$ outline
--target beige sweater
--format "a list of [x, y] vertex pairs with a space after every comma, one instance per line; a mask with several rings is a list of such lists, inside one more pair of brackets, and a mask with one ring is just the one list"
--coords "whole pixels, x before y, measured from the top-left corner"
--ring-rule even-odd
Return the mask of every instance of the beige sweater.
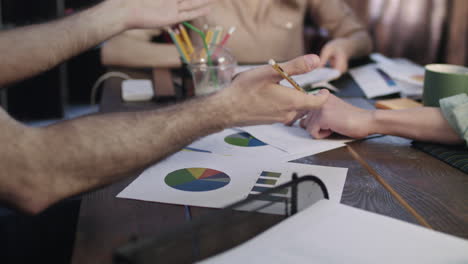
[[[221, 0], [208, 16], [193, 21], [194, 26], [201, 27], [206, 24], [210, 26], [222, 26], [225, 30], [234, 25], [237, 29], [226, 46], [233, 52], [239, 63], [265, 63], [270, 57], [278, 61], [283, 61], [291, 59], [304, 53], [303, 36], [303, 23], [305, 14], [308, 10], [320, 26], [328, 30], [332, 38], [346, 37], [353, 33], [366, 30], [356, 17], [350, 8], [341, 0]], [[191, 35], [195, 41], [201, 39], [197, 36]], [[369, 45], [369, 43], [362, 43], [362, 45]], [[365, 54], [353, 54], [356, 56]]]

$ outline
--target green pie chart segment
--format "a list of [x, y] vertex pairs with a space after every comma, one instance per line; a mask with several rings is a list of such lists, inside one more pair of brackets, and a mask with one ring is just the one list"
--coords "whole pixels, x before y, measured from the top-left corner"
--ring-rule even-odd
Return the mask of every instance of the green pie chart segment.
[[165, 183], [169, 186], [175, 189], [183, 191], [196, 192], [202, 192], [216, 190], [228, 185], [231, 180], [229, 176], [223, 172], [207, 168], [186, 168], [178, 170], [169, 173], [165, 178]]
[[226, 137], [225, 137], [224, 141], [229, 144], [236, 146], [245, 147], [255, 147], [268, 145], [254, 137], [248, 133], [246, 132], [241, 132], [239, 133], [233, 134]]

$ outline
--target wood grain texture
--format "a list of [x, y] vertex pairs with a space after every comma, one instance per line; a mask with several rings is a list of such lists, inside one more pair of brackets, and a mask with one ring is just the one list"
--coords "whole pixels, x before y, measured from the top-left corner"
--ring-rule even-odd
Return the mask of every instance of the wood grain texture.
[[416, 223], [416, 221], [374, 178], [367, 170], [354, 160], [345, 147], [337, 149], [301, 159], [296, 161], [301, 163], [328, 166], [341, 167], [348, 168], [348, 172], [342, 196], [341, 203], [373, 212], [399, 219], [407, 222]]
[[410, 140], [388, 136], [358, 143], [351, 146], [375, 170], [436, 230], [468, 239], [468, 175], [410, 146]]
[[86, 194], [83, 198], [80, 210], [80, 214], [77, 226], [75, 245], [72, 261], [73, 264], [86, 263], [112, 263], [112, 254], [114, 249], [134, 239], [143, 238], [151, 236], [155, 236], [165, 231], [169, 228], [174, 228], [181, 224], [185, 221], [184, 216], [184, 211], [182, 206], [171, 205], [133, 200], [116, 198], [116, 195], [128, 185], [135, 177], [131, 177], [121, 182], [116, 183], [105, 188]]
[[350, 145], [347, 145], [347, 149], [356, 161], [357, 161], [375, 178], [377, 182], [385, 188], [398, 202], [401, 205], [416, 219], [419, 224], [429, 229], [433, 229], [421, 215], [413, 208], [408, 204], [409, 203], [384, 180], [366, 161], [356, 153]]

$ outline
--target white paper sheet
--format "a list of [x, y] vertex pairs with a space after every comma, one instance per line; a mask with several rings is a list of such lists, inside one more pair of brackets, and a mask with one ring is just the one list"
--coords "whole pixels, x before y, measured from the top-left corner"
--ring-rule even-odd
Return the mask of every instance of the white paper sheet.
[[[250, 139], [246, 138], [246, 132], [235, 129], [227, 129], [220, 132], [202, 138], [189, 145], [188, 148], [195, 149], [207, 150], [213, 153], [230, 156], [237, 156], [244, 157], [248, 156], [255, 157], [259, 156], [265, 159], [269, 159], [273, 161], [284, 160], [289, 154], [286, 152], [262, 142], [254, 138]], [[241, 146], [245, 144], [251, 146]]]
[[287, 157], [291, 160], [315, 154], [344, 146], [344, 143], [352, 140], [337, 140], [329, 139], [319, 140], [313, 139], [307, 131], [299, 126], [298, 123], [290, 127], [280, 123], [270, 125], [264, 125], [241, 127], [241, 129], [249, 133], [264, 142], [290, 153], [293, 156]]
[[370, 263], [424, 263], [428, 264], [443, 263], [468, 263], [468, 241], [384, 216], [329, 201], [323, 200], [291, 217], [249, 241], [229, 251], [201, 262], [205, 264], [210, 263], [324, 263], [332, 264], [339, 263], [361, 264]]
[[425, 70], [422, 66], [416, 64], [406, 59], [401, 58], [391, 59], [384, 56], [380, 54], [372, 54], [371, 58], [378, 63], [378, 67], [383, 70], [394, 79], [409, 84], [418, 86], [422, 88], [423, 87]]
[[[348, 169], [346, 168], [332, 167], [312, 165], [308, 164], [290, 163], [280, 163], [278, 164], [272, 164], [268, 166], [268, 171], [277, 172], [281, 173], [281, 176], [276, 184], [272, 186], [269, 186], [255, 183], [255, 186], [262, 186], [270, 188], [274, 187], [292, 180], [291, 177], [293, 173], [297, 173], [298, 176], [312, 175], [317, 177], [321, 179], [326, 186], [329, 192], [329, 196], [330, 200], [338, 203], [341, 201], [342, 193], [344, 186]], [[254, 192], [250, 192], [253, 194]]]
[[[300, 177], [308, 175], [312, 175], [321, 179], [327, 188], [330, 200], [339, 203], [341, 199], [348, 169], [344, 168], [319, 166], [315, 165], [292, 163], [280, 163], [276, 164], [271, 164], [269, 168], [261, 173], [249, 194], [257, 194], [261, 192], [275, 187], [292, 180], [292, 174], [295, 173]], [[286, 210], [285, 206], [290, 206], [281, 201], [279, 202], [273, 202], [269, 198], [264, 200], [252, 201], [240, 209], [250, 211], [255, 210], [264, 213], [284, 215]], [[303, 183], [299, 189], [299, 196], [298, 200], [301, 201], [298, 206], [310, 205], [314, 201], [319, 200], [324, 198], [323, 194], [319, 187], [314, 183], [310, 183], [315, 186]], [[285, 188], [283, 193], [272, 194], [268, 196], [281, 197], [290, 197], [290, 188]], [[268, 176], [272, 173], [277, 176]], [[308, 189], [303, 191], [302, 187]], [[303, 195], [308, 197], [300, 197]]]
[[[317, 68], [310, 72], [305, 74], [297, 75], [293, 76], [292, 78], [301, 86], [309, 85], [310, 83], [312, 85], [317, 83], [328, 82], [336, 79], [340, 77], [341, 75], [340, 71], [330, 68]], [[292, 88], [294, 87], [287, 81], [283, 79], [279, 84]]]
[[[331, 199], [336, 202], [340, 201], [346, 178], [347, 169], [303, 164], [280, 162], [274, 162], [258, 157], [254, 159], [230, 157], [196, 152], [179, 152], [165, 160], [147, 169], [133, 182], [117, 195], [118, 198], [124, 198], [157, 202], [219, 208], [244, 199], [250, 194], [254, 194], [279, 185], [290, 180], [293, 173], [297, 173], [299, 176], [314, 175], [320, 178], [326, 184]], [[225, 174], [212, 174], [196, 179], [196, 171], [183, 170], [186, 174], [194, 172], [193, 177], [186, 181], [182, 179], [187, 176], [180, 174], [173, 174], [173, 172], [190, 168], [206, 168], [218, 171]], [[215, 181], [215, 186], [210, 185], [214, 182], [205, 181]], [[176, 185], [173, 181], [179, 181]], [[166, 179], [171, 177], [172, 181]]]
[[[194, 152], [179, 152], [165, 160], [154, 165], [147, 169], [134, 181], [121, 192], [116, 197], [156, 202], [220, 208], [245, 198], [249, 193], [262, 170], [267, 167], [270, 162], [259, 157], [254, 160], [245, 158], [228, 157], [204, 153]], [[188, 180], [181, 180], [186, 178], [181, 173], [187, 173], [189, 168], [202, 168], [214, 170], [223, 173], [213, 178], [190, 176]], [[219, 188], [210, 190], [214, 184]], [[198, 188], [202, 191], [193, 191]], [[179, 173], [175, 174], [177, 170]]]
[[[325, 83], [336, 79], [340, 77], [341, 75], [340, 71], [332, 68], [318, 68], [311, 71], [311, 72], [299, 75], [296, 75], [292, 77], [300, 86], [311, 85], [319, 83]], [[259, 65], [244, 65], [242, 66], [238, 66], [235, 71], [235, 74], [239, 73], [259, 67]], [[287, 80], [281, 80], [280, 84], [288, 87], [293, 88], [293, 87]]]
[[387, 95], [392, 94], [399, 93], [401, 89], [397, 85], [395, 81], [380, 69], [377, 66], [377, 64], [370, 64], [352, 69], [349, 72], [350, 74], [363, 91], [367, 98], [373, 98]]

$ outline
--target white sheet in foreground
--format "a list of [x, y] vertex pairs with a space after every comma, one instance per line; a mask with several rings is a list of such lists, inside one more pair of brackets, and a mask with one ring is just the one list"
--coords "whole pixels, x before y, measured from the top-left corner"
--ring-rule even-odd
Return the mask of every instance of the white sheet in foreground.
[[202, 263], [317, 263], [326, 263], [330, 264], [339, 263], [427, 263], [468, 263], [468, 241], [384, 216], [329, 201], [323, 200], [284, 221], [249, 241], [229, 251], [201, 262]]
[[298, 126], [298, 123], [290, 127], [280, 123], [270, 125], [262, 125], [243, 127], [239, 128], [249, 133], [262, 141], [285, 151], [292, 155], [289, 160], [291, 160], [319, 153], [344, 146], [345, 143], [352, 140], [335, 140], [331, 139], [317, 140], [312, 138], [306, 130]]

